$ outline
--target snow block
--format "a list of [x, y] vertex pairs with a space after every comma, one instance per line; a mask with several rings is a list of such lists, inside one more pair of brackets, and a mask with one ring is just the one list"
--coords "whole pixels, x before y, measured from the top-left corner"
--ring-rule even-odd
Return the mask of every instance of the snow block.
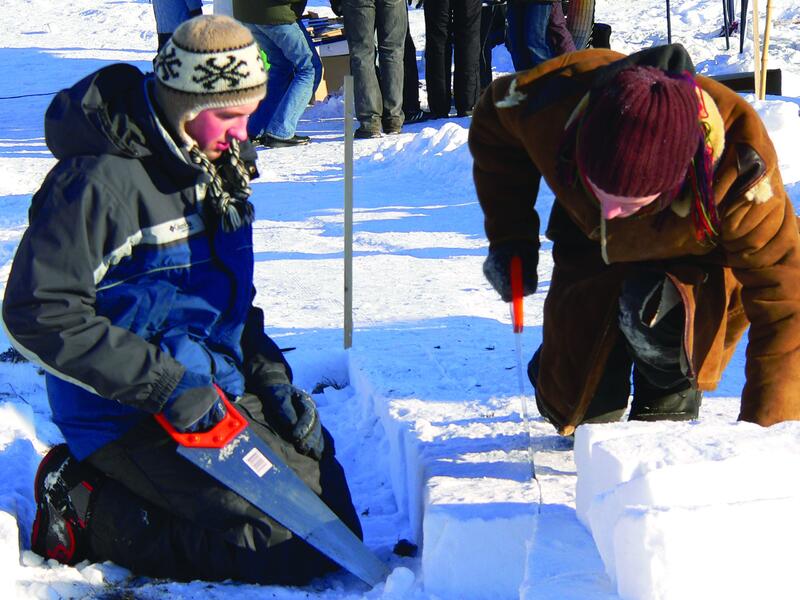
[[594, 546], [590, 533], [575, 517], [575, 512], [563, 505], [545, 505], [538, 517], [538, 524], [535, 536], [528, 544], [525, 574], [519, 593], [519, 600], [588, 600], [619, 600], [614, 587], [605, 575], [604, 566]]
[[[445, 477], [435, 477], [427, 481], [427, 501], [425, 505], [422, 564], [422, 575], [426, 592], [446, 598], [494, 599], [518, 597], [519, 583], [523, 580], [528, 541], [535, 536], [537, 523], [536, 505], [519, 496], [521, 489], [504, 480], [487, 478], [470, 481]], [[474, 494], [481, 498], [482, 504], [475, 504]], [[463, 494], [464, 489], [470, 489], [467, 498]]]
[[19, 541], [19, 532], [16, 515], [10, 513], [4, 510], [0, 510], [0, 569], [3, 574], [0, 583], [0, 598], [16, 598], [15, 584], [20, 566]]
[[[733, 571], [742, 560], [753, 558], [771, 564], [769, 581], [796, 586], [796, 578], [790, 569], [780, 570], [785, 561], [787, 529], [795, 527], [800, 496], [800, 478], [793, 476], [800, 468], [800, 423], [784, 423], [766, 429], [749, 423], [709, 424], [700, 423], [635, 423], [580, 427], [576, 433], [576, 463], [578, 467], [578, 496], [576, 500], [581, 520], [590, 528], [608, 575], [623, 598], [638, 599], [705, 598], [712, 597], [747, 598], [756, 596], [720, 593], [719, 586], [729, 584], [724, 572]], [[733, 591], [764, 586], [764, 571], [743, 564]], [[713, 583], [714, 594], [694, 591], [707, 589]], [[768, 515], [757, 516], [760, 510], [769, 511]]]
[[639, 436], [667, 430], [669, 424], [662, 422], [649, 423], [639, 422], [630, 422], [623, 425], [585, 425], [576, 429], [574, 447], [574, 458], [579, 477], [576, 484], [576, 512], [579, 519], [588, 529], [590, 525], [587, 514], [592, 501], [597, 495], [610, 489], [615, 485], [630, 478], [630, 474], [622, 471], [636, 465], [635, 461], [631, 464], [600, 464], [592, 450], [605, 440]]
[[630, 507], [623, 512], [614, 529], [619, 595], [625, 600], [707, 600], [711, 598], [738, 600], [765, 598], [772, 600], [788, 600], [797, 597], [800, 584], [796, 564], [800, 526], [800, 497], [689, 507]]
[[[419, 580], [426, 593], [443, 598], [486, 599], [518, 599], [525, 572], [529, 542], [535, 537], [539, 503], [539, 489], [530, 478], [526, 439], [519, 414], [519, 397], [514, 395], [517, 379], [509, 376], [506, 388], [483, 389], [476, 375], [483, 371], [504, 372], [515, 356], [493, 351], [488, 342], [475, 340], [475, 331], [461, 331], [449, 325], [445, 338], [439, 326], [426, 330], [416, 325], [413, 336], [361, 337], [359, 345], [349, 350], [349, 379], [359, 399], [371, 408], [382, 424], [388, 442], [391, 483], [399, 509], [407, 516], [415, 543], [419, 544], [421, 565]], [[439, 376], [414, 377], [421, 367], [436, 372]], [[486, 348], [482, 355], [475, 348]]]

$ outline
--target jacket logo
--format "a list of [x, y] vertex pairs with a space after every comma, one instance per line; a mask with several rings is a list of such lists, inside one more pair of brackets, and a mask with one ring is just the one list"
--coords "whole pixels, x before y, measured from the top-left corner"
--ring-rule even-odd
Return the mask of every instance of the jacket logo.
[[154, 65], [155, 69], [158, 73], [160, 79], [164, 81], [169, 81], [170, 79], [179, 77], [178, 67], [182, 66], [182, 62], [176, 55], [175, 47], [173, 46], [167, 51], [159, 54], [156, 59]]
[[218, 66], [216, 57], [210, 57], [202, 64], [195, 66], [194, 70], [202, 75], [191, 77], [195, 83], [201, 84], [204, 89], [209, 90], [214, 90], [219, 82], [226, 82], [228, 88], [235, 88], [245, 79], [250, 75], [249, 71], [241, 71], [247, 68], [247, 63], [243, 60], [239, 59], [234, 55], [227, 55], [227, 63]]
[[191, 231], [193, 227], [192, 226], [191, 222], [187, 221], [182, 221], [184, 222], [170, 224], [169, 228], [170, 232]]

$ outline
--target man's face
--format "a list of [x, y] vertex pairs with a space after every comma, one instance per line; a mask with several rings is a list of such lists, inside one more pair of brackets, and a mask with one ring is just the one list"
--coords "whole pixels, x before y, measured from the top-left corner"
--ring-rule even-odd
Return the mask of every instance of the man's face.
[[249, 116], [255, 111], [258, 105], [258, 100], [250, 103], [231, 107], [213, 108], [203, 110], [193, 119], [185, 123], [185, 130], [188, 135], [197, 142], [198, 147], [212, 161], [220, 157], [229, 147], [232, 139], [243, 141], [247, 139], [247, 124]]
[[587, 177], [587, 179], [592, 191], [600, 202], [602, 215], [604, 219], [609, 220], [620, 217], [627, 217], [637, 212], [654, 201], [660, 194], [658, 193], [642, 197], [629, 197], [613, 195], [604, 191], [599, 188]]

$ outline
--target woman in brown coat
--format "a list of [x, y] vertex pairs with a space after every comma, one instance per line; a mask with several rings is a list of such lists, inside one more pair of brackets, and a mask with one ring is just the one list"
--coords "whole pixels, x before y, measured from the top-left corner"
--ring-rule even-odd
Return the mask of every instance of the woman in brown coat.
[[544, 309], [543, 342], [528, 367], [541, 413], [567, 436], [582, 422], [617, 420], [627, 407], [633, 373], [632, 419], [697, 419], [703, 390], [714, 390], [736, 344], [749, 325], [746, 374], [739, 418], [765, 425], [800, 418], [800, 244], [796, 216], [782, 184], [774, 148], [758, 115], [740, 96], [711, 79], [696, 75], [685, 48], [672, 44], [625, 56], [609, 50], [585, 50], [555, 58], [532, 70], [497, 79], [480, 100], [473, 117], [469, 141], [474, 160], [474, 177], [490, 247], [483, 271], [505, 301], [510, 299], [509, 262], [514, 254], [523, 258], [525, 293], [536, 291], [540, 220], [534, 206], [542, 176], [556, 197], [545, 232], [553, 244], [554, 269]]

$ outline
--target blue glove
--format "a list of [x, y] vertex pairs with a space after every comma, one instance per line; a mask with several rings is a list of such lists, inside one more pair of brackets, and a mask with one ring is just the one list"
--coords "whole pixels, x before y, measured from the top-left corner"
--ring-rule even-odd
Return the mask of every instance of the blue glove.
[[198, 432], [210, 429], [225, 417], [226, 412], [221, 398], [217, 389], [209, 384], [209, 378], [186, 371], [162, 410], [167, 420], [180, 432]]
[[293, 443], [298, 452], [318, 460], [321, 458], [324, 448], [324, 443], [321, 424], [315, 403], [308, 393], [290, 384], [286, 383], [263, 386], [259, 391], [259, 395], [264, 405], [265, 411], [271, 418], [271, 423], [285, 439]]

